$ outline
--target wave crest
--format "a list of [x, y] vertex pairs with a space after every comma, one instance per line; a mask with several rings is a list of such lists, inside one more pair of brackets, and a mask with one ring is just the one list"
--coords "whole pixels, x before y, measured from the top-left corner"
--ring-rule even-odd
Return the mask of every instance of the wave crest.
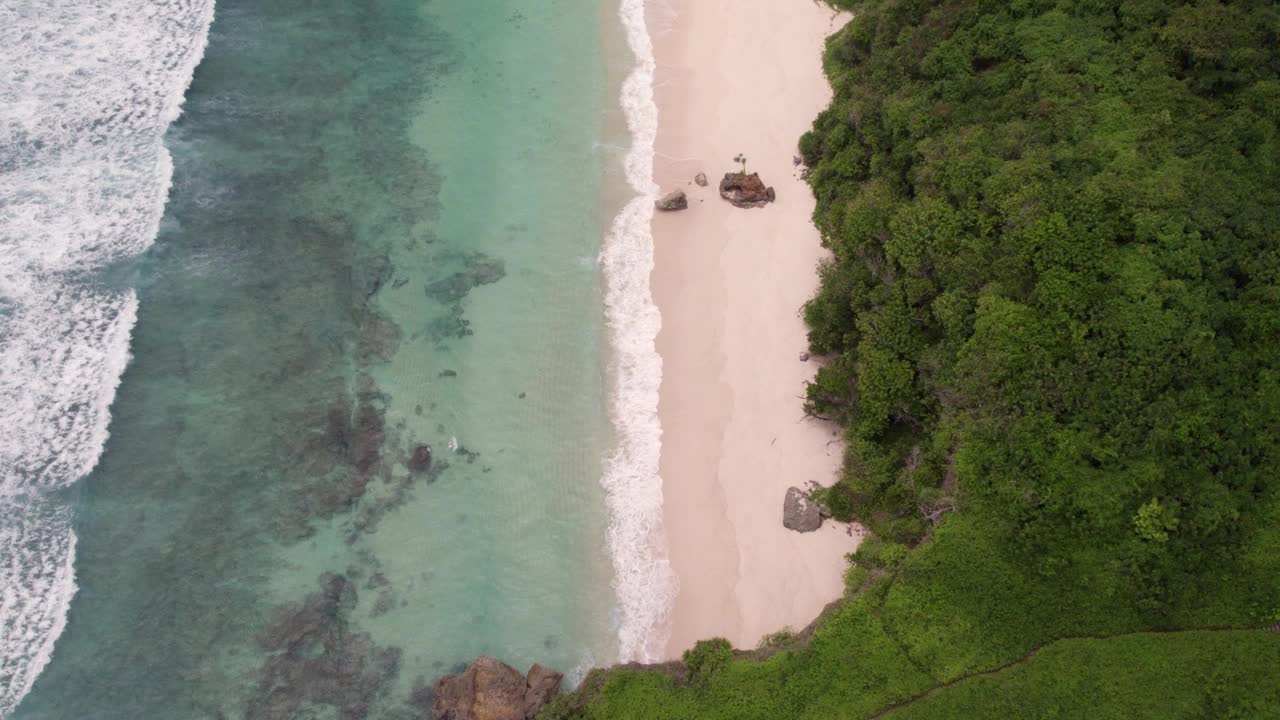
[[0, 87], [0, 209], [0, 718], [16, 708], [50, 658], [74, 592], [74, 536], [70, 509], [59, 493], [94, 468], [106, 442], [110, 407], [128, 359], [129, 336], [136, 318], [137, 300], [134, 291], [101, 287], [95, 273], [106, 264], [142, 253], [155, 239], [169, 188], [173, 166], [162, 142], [166, 127], [177, 118], [186, 88], [203, 53], [214, 8], [212, 0], [55, 0], [0, 5], [0, 62], [11, 80]]
[[644, 0], [622, 0], [619, 13], [637, 63], [622, 85], [621, 100], [632, 141], [624, 160], [625, 176], [636, 194], [614, 219], [600, 255], [605, 277], [605, 306], [612, 351], [610, 416], [617, 435], [616, 448], [606, 461], [603, 481], [610, 513], [609, 546], [615, 572], [615, 589], [621, 609], [619, 644], [621, 660], [649, 662], [663, 659], [669, 630], [668, 619], [677, 584], [669, 564], [663, 520], [662, 482], [659, 473], [661, 426], [657, 411], [663, 362], [655, 347], [662, 319], [650, 292], [649, 278], [654, 262], [651, 225], [658, 189], [652, 177], [658, 115], [652, 91], [656, 64], [646, 23]]

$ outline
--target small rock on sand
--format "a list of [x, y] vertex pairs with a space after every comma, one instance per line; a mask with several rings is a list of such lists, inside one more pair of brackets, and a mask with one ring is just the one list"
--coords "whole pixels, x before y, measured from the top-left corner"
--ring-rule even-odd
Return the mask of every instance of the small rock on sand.
[[688, 204], [686, 195], [683, 190], [678, 189], [655, 201], [655, 208], [662, 211], [674, 211], [687, 209]]

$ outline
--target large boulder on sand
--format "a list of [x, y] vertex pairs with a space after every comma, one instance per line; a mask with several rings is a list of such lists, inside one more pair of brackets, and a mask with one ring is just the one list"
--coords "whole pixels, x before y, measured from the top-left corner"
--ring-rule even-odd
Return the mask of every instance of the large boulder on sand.
[[793, 486], [788, 489], [784, 500], [783, 523], [786, 528], [799, 532], [814, 532], [822, 525], [822, 517], [819, 505], [807, 497], [801, 489]]
[[688, 204], [686, 195], [683, 190], [678, 189], [655, 201], [655, 208], [662, 211], [674, 211], [687, 209]]
[[757, 173], [748, 174], [731, 172], [726, 174], [720, 183], [719, 190], [721, 197], [738, 207], [747, 208], [764, 206], [776, 199], [775, 190], [771, 187], [766, 187]]
[[462, 674], [443, 677], [433, 685], [432, 720], [533, 720], [541, 708], [558, 691], [562, 675], [535, 664], [531, 669], [527, 678], [510, 666], [491, 657], [482, 655]]

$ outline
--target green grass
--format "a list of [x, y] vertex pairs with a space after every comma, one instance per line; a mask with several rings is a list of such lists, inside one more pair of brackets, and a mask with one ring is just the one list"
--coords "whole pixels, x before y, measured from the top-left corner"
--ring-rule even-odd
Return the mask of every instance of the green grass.
[[1072, 566], [1058, 568], [1052, 576], [1020, 563], [979, 518], [959, 514], [951, 516], [936, 532], [934, 541], [914, 550], [890, 588], [881, 611], [885, 627], [909, 649], [913, 658], [941, 682], [1006, 665], [1032, 649], [1062, 637], [1121, 634], [1149, 628], [1123, 596], [1102, 585], [1104, 574], [1092, 574], [1091, 558], [1082, 558]]
[[1070, 720], [1272, 720], [1280, 716], [1280, 634], [1257, 631], [1196, 631], [1164, 634], [1138, 634], [1101, 640], [1093, 639], [1064, 640], [1043, 649], [1024, 662], [996, 673], [965, 680], [882, 716], [887, 720], [1004, 720], [1008, 718]]
[[621, 670], [607, 673], [600, 688], [591, 686], [601, 678], [590, 679], [576, 696], [568, 696], [541, 716], [545, 720], [560, 718], [674, 719], [750, 719], [863, 717], [878, 710], [919, 695], [937, 684], [929, 675], [917, 669], [896, 642], [884, 630], [877, 613], [878, 596], [868, 592], [844, 604], [828, 615], [805, 649], [781, 652], [761, 661], [739, 657], [687, 687], [678, 685], [663, 673]]

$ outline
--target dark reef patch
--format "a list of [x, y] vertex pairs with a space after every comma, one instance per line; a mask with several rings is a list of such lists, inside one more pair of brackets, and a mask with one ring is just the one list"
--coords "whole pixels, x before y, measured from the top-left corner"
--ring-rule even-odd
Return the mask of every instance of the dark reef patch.
[[365, 390], [354, 398], [345, 395], [324, 413], [323, 421], [314, 422], [312, 431], [303, 436], [294, 453], [295, 460], [291, 465], [288, 484], [293, 500], [277, 520], [278, 537], [287, 542], [300, 540], [313, 534], [315, 521], [328, 518], [347, 510], [364, 494], [371, 480], [377, 477], [389, 478], [382, 454], [387, 440], [385, 417], [385, 399], [368, 380]]
[[399, 326], [380, 313], [374, 312], [365, 312], [361, 321], [357, 345], [358, 361], [362, 364], [385, 361], [395, 354], [401, 340], [401, 332]]
[[470, 322], [463, 317], [464, 311], [461, 304], [454, 304], [449, 309], [447, 313], [432, 320], [427, 326], [427, 336], [437, 343], [448, 338], [462, 339], [474, 333], [470, 330]]
[[496, 259], [479, 252], [472, 252], [461, 255], [463, 269], [444, 278], [426, 285], [427, 296], [445, 305], [456, 303], [462, 300], [473, 288], [498, 282], [505, 276], [505, 263], [500, 259]]
[[375, 695], [398, 671], [400, 652], [398, 648], [380, 648], [367, 634], [351, 632], [347, 621], [358, 600], [355, 584], [340, 575], [326, 574], [320, 577], [320, 590], [310, 595], [301, 604], [279, 608], [274, 619], [259, 635], [260, 648], [268, 654], [260, 671], [256, 689], [246, 708], [246, 720], [287, 720], [298, 717], [299, 711], [308, 706], [326, 706], [337, 709], [340, 720], [361, 720], [367, 716]]
[[456, 450], [456, 454], [463, 457], [468, 464], [472, 464], [479, 458], [480, 454], [478, 451], [471, 450], [465, 446], [459, 445]]
[[[432, 683], [423, 676], [418, 676], [415, 680], [409, 698], [409, 706], [423, 718], [430, 717], [431, 708], [434, 698], [434, 694], [432, 690]], [[436, 665], [442, 666], [441, 662]]]
[[479, 252], [460, 253], [450, 252], [440, 254], [437, 259], [444, 266], [460, 264], [462, 268], [426, 285], [425, 294], [448, 308], [446, 313], [431, 320], [426, 327], [427, 336], [436, 342], [451, 338], [460, 339], [472, 334], [469, 321], [465, 319], [462, 301], [474, 288], [498, 282], [506, 275], [505, 262]]

